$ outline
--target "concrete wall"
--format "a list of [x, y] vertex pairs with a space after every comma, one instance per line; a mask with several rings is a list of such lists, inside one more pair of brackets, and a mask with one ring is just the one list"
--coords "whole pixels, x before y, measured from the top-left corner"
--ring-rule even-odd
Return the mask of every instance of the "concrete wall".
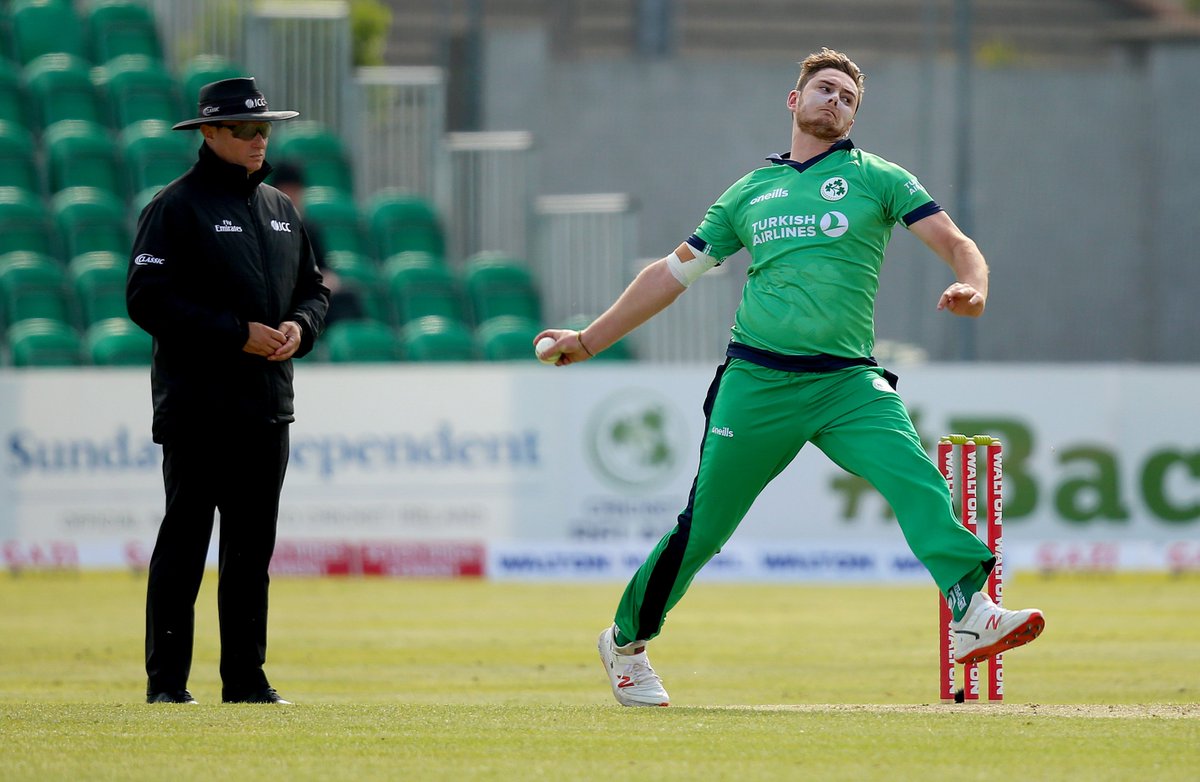
[[[938, 294], [950, 280], [948, 269], [902, 228], [897, 230], [887, 262], [877, 312], [878, 337], [922, 346], [933, 359], [956, 359], [970, 354], [992, 361], [1200, 361], [1197, 312], [1190, 299], [1200, 290], [1200, 268], [1195, 247], [1196, 204], [1200, 202], [1200, 151], [1193, 141], [1200, 114], [1192, 83], [1200, 67], [1200, 46], [1175, 43], [1097, 68], [1066, 71], [978, 69], [974, 71], [971, 211], [965, 213], [955, 187], [955, 71], [953, 62], [858, 58], [868, 76], [864, 104], [852, 137], [858, 145], [911, 169], [953, 216], [970, 216], [971, 230], [993, 268], [988, 315], [973, 326], [933, 310]], [[645, 257], [662, 256], [693, 231], [708, 205], [736, 178], [788, 145], [789, 116], [783, 103], [799, 71], [795, 63], [727, 60], [551, 60], [540, 29], [496, 31], [487, 40], [481, 101], [487, 130], [529, 129], [535, 136], [534, 190], [540, 194], [628, 192], [639, 206], [639, 248]], [[796, 60], [823, 44], [798, 39]], [[744, 252], [730, 261], [741, 272], [749, 261]], [[728, 322], [732, 312], [711, 314]]]

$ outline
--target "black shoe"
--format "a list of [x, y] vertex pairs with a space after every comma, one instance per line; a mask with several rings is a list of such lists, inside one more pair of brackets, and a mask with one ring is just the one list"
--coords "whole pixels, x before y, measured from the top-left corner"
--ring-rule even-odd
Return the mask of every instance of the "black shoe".
[[223, 703], [269, 703], [285, 705], [291, 705], [291, 702], [282, 698], [273, 687], [268, 686], [261, 689], [256, 690], [236, 696], [223, 696]]
[[185, 689], [180, 690], [162, 691], [148, 693], [147, 698], [147, 703], [168, 703], [195, 704], [199, 703], [193, 697], [189, 691]]

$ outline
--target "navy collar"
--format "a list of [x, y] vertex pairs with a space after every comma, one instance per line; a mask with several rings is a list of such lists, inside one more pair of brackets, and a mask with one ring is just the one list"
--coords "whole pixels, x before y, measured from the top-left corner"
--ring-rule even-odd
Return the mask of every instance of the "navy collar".
[[803, 162], [798, 162], [790, 159], [790, 153], [772, 154], [765, 159], [773, 164], [780, 165], [787, 165], [801, 172], [814, 165], [836, 151], [853, 149], [856, 145], [848, 138], [837, 142], [826, 151]]

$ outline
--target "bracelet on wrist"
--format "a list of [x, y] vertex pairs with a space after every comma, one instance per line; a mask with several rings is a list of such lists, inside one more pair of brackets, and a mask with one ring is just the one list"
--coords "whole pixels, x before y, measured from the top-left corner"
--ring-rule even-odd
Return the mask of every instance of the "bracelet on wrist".
[[594, 357], [595, 354], [587, 347], [582, 338], [582, 330], [577, 331], [577, 339], [581, 348], [590, 356], [588, 357]]

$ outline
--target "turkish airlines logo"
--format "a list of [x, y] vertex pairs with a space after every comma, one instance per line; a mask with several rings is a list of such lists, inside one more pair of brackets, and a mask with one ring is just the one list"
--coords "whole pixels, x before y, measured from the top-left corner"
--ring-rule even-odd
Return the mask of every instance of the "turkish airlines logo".
[[872, 380], [873, 387], [878, 391], [886, 393], [896, 393], [895, 388], [894, 390], [887, 380], [881, 377], [877, 377]]
[[837, 211], [831, 211], [822, 216], [819, 226], [822, 232], [827, 236], [833, 238], [839, 237], [846, 233], [849, 227], [848, 219], [845, 214]]

